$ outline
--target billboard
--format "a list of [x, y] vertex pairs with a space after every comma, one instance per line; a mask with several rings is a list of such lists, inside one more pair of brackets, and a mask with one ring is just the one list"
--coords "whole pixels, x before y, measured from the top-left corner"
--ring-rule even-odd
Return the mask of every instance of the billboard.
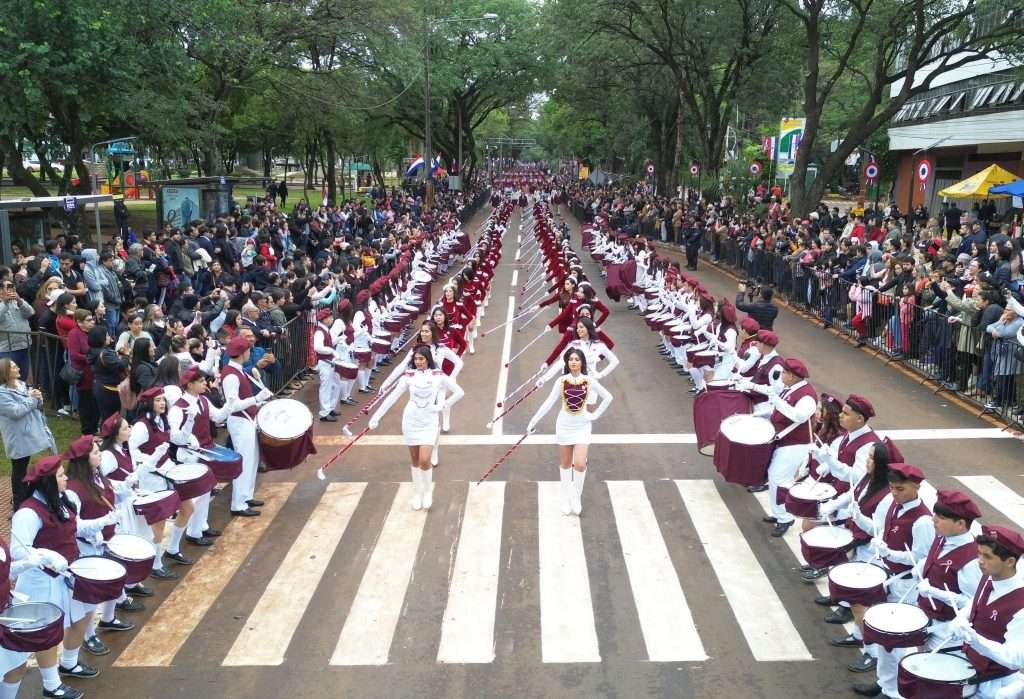
[[782, 118], [780, 124], [777, 157], [776, 177], [785, 179], [791, 176], [795, 167], [795, 162], [805, 126], [806, 118]]
[[161, 192], [161, 220], [165, 223], [170, 223], [172, 227], [182, 228], [192, 221], [201, 217], [200, 209], [201, 191], [198, 187], [162, 187]]

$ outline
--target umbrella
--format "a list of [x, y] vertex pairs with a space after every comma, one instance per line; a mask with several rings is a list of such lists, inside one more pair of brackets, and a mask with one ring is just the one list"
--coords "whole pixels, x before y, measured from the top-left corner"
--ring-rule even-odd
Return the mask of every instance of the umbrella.
[[991, 195], [999, 194], [1020, 197], [1024, 197], [1024, 179], [1019, 179], [1013, 182], [992, 187], [989, 191]]
[[990, 188], [1015, 181], [1020, 178], [997, 165], [993, 164], [978, 173], [939, 192], [940, 196], [957, 199], [982, 198], [988, 197], [995, 198], [1004, 198], [1008, 195], [990, 193]]

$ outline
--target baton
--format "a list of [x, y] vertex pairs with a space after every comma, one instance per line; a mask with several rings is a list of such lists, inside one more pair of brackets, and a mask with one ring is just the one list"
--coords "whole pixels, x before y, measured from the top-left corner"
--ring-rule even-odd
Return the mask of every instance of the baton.
[[329, 460], [317, 470], [317, 478], [322, 481], [326, 479], [325, 474], [326, 469], [338, 459], [347, 451], [370, 430], [369, 426], [364, 428], [345, 445]]
[[493, 466], [480, 477], [476, 483], [478, 485], [480, 484], [492, 474], [527, 438], [531, 432], [527, 432], [515, 442], [515, 443]]
[[503, 412], [496, 416], [486, 425], [487, 429], [491, 429], [494, 422], [508, 414], [516, 407], [525, 400], [533, 393], [541, 387], [535, 385], [531, 390], [515, 401], [506, 409]]

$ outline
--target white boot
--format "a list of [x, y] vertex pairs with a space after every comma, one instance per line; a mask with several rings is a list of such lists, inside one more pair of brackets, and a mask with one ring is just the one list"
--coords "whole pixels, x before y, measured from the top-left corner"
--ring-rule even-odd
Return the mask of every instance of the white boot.
[[563, 515], [569, 515], [573, 513], [572, 482], [572, 478], [573, 468], [564, 469], [559, 467], [560, 479], [560, 485], [561, 507]]
[[442, 414], [442, 431], [446, 433], [450, 431], [451, 427], [450, 419], [451, 419], [451, 406], [444, 406]]
[[586, 473], [586, 471], [578, 471], [572, 468], [573, 479], [572, 502], [572, 509], [574, 514], [580, 515], [582, 510], [582, 494]]
[[432, 504], [432, 473], [433, 469], [421, 470], [421, 481], [423, 485], [422, 505], [425, 510], [430, 508]]
[[412, 501], [412, 509], [417, 511], [423, 508], [422, 499], [422, 488], [420, 474], [422, 470], [417, 467], [412, 465], [411, 470], [412, 483], [414, 487], [414, 493]]
[[439, 446], [436, 441], [432, 449], [430, 462], [432, 466], [437, 466], [439, 462]]

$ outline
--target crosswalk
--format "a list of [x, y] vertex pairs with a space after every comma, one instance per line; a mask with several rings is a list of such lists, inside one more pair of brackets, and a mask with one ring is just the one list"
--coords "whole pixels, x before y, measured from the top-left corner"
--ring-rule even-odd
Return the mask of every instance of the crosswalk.
[[[329, 630], [332, 641], [323, 656], [331, 666], [378, 666], [409, 659], [409, 649], [396, 650], [404, 623], [430, 623], [415, 636], [435, 640], [416, 649], [424, 662], [460, 665], [499, 663], [507, 653], [528, 653], [545, 664], [598, 663], [611, 658], [666, 663], [705, 662], [723, 647], [720, 634], [733, 628], [755, 662], [812, 662], [822, 629], [796, 621], [808, 613], [787, 609], [783, 587], [795, 584], [765, 570], [748, 535], [734, 514], [738, 505], [758, 512], [768, 505], [763, 493], [752, 497], [709, 479], [654, 481], [592, 479], [585, 493], [583, 518], [561, 515], [558, 482], [436, 483], [434, 508], [428, 513], [411, 510], [412, 484], [334, 482], [309, 501], [309, 493], [298, 494], [295, 483], [269, 483], [261, 493], [266, 502], [261, 518], [231, 521], [213, 554], [201, 557], [113, 662], [117, 668], [172, 666], [192, 635], [213, 622], [223, 597], [242, 625], [215, 655], [203, 655], [204, 662], [229, 667], [281, 666], [307, 652], [300, 641], [307, 625]], [[1024, 498], [992, 476], [975, 475], [956, 478], [988, 508], [1017, 522], [1024, 516]], [[234, 609], [236, 573], [262, 560], [281, 560], [258, 596], [248, 596], [250, 609]], [[314, 596], [344, 576], [352, 592], [327, 610], [313, 607]], [[767, 555], [785, 558], [787, 568], [800, 563], [798, 534], [794, 529]], [[308, 510], [300, 531], [287, 527], [279, 534], [274, 522], [294, 507]], [[614, 586], [628, 595], [609, 609], [594, 602], [607, 599], [606, 574], [624, 578]], [[415, 609], [425, 598], [436, 600], [443, 613]], [[354, 547], [366, 554], [350, 561], [340, 554]], [[627, 643], [608, 636], [624, 626]], [[262, 558], [271, 547], [285, 555]], [[294, 542], [274, 541], [281, 535], [295, 536]]]

